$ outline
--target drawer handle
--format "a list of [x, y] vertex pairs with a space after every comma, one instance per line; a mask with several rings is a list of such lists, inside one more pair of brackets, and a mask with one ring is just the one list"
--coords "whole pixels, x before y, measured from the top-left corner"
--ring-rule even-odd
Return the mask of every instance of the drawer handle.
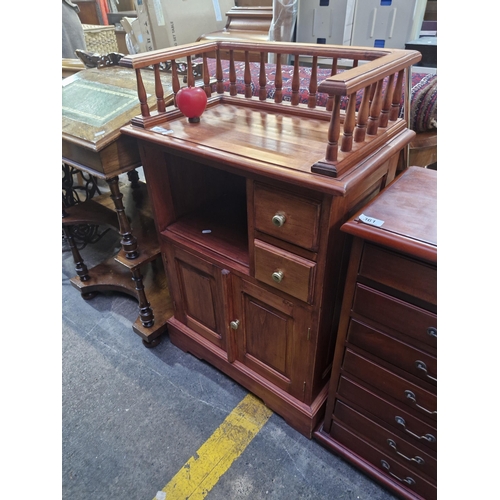
[[405, 394], [407, 398], [415, 404], [415, 406], [422, 410], [431, 415], [437, 415], [437, 411], [433, 411], [429, 410], [422, 406], [417, 403], [417, 400], [415, 395], [412, 391], [408, 390], [405, 390]]
[[400, 456], [406, 460], [409, 461], [413, 461], [420, 465], [424, 465], [425, 462], [423, 458], [416, 456], [412, 458], [406, 456], [397, 450], [397, 446], [395, 441], [391, 439], [388, 439], [387, 442], [390, 447]]
[[408, 429], [407, 430], [405, 419], [400, 416], [396, 416], [395, 419], [396, 423], [402, 426], [405, 432], [418, 439], [419, 440], [424, 440], [430, 443], [435, 443], [436, 441], [436, 437], [431, 434], [427, 434], [420, 436], [416, 434]]
[[272, 278], [275, 282], [280, 283], [283, 279], [284, 275], [283, 271], [279, 270], [276, 271], [272, 273]]
[[400, 478], [390, 471], [390, 465], [385, 460], [381, 460], [381, 464], [384, 469], [386, 469], [389, 474], [396, 479], [401, 482], [403, 482], [411, 486], [415, 485], [416, 483], [414, 479], [410, 477], [407, 477], [403, 479]]
[[437, 338], [437, 328], [433, 327], [428, 327], [427, 330], [427, 334], [432, 337]]
[[437, 378], [435, 378], [429, 375], [428, 373], [426, 364], [422, 361], [420, 360], [416, 360], [415, 363], [416, 368], [424, 373], [427, 378], [437, 383]]
[[286, 215], [282, 212], [277, 212], [272, 218], [272, 222], [275, 226], [280, 227], [281, 227], [285, 224], [286, 220]]
[[239, 328], [240, 322], [239, 320], [235, 320], [230, 322], [230, 326], [233, 330], [237, 330]]

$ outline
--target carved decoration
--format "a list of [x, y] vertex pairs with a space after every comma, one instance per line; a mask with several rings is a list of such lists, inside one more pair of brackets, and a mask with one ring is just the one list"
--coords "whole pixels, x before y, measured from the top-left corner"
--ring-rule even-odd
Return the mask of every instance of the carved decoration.
[[[62, 196], [63, 218], [64, 216], [64, 208], [89, 200], [96, 194], [101, 194], [95, 177], [77, 169], [63, 162], [62, 165]], [[87, 245], [99, 241], [109, 230], [109, 228], [99, 233], [99, 226], [88, 224], [66, 226], [66, 233], [63, 229], [63, 251], [72, 251], [70, 239], [73, 238], [73, 243], [76, 249], [81, 250]], [[75, 182], [75, 176], [79, 177], [79, 182]]]
[[[101, 54], [84, 51], [78, 48], [75, 52], [77, 56], [84, 64], [88, 68], [103, 68], [118, 65], [120, 60], [125, 56], [123, 54], [114, 52], [107, 54]], [[179, 61], [175, 62], [178, 74], [187, 77], [188, 71], [188, 66], [187, 62]], [[203, 63], [192, 63], [192, 73], [195, 79], [202, 78]], [[158, 69], [162, 72], [171, 72], [171, 62], [161, 62]], [[153, 70], [153, 66], [147, 68]], [[185, 77], [183, 81], [188, 81]]]
[[[89, 200], [96, 194], [101, 194], [95, 177], [82, 171], [78, 170], [71, 166], [63, 162], [62, 163], [62, 176], [63, 206], [67, 207]], [[79, 177], [79, 182], [75, 182], [75, 176]]]

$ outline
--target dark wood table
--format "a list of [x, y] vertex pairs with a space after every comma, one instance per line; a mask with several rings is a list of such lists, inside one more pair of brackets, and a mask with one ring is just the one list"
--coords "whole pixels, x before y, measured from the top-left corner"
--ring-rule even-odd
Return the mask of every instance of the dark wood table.
[[[158, 242], [151, 213], [145, 184], [141, 182], [135, 168], [142, 166], [136, 141], [120, 133], [120, 128], [141, 111], [137, 96], [135, 71], [114, 66], [115, 67], [86, 69], [62, 80], [62, 154], [63, 172], [71, 178], [76, 170], [80, 179], [83, 175], [91, 187], [84, 201], [76, 204], [70, 187], [65, 193], [63, 188], [63, 228], [74, 258], [77, 275], [71, 281], [72, 285], [80, 291], [84, 299], [89, 300], [98, 292], [113, 291], [125, 292], [139, 301], [139, 316], [132, 328], [148, 347], [154, 346], [167, 328], [166, 322], [173, 312], [167, 284], [164, 275]], [[91, 269], [87, 268], [81, 255], [74, 242], [70, 227], [81, 224], [89, 224], [107, 226], [119, 231], [121, 238], [121, 250], [113, 257]], [[145, 82], [148, 104], [154, 108], [156, 100], [154, 89], [154, 76], [151, 71], [150, 79], [146, 74]], [[98, 189], [96, 179], [105, 179], [110, 191], [100, 196], [93, 195]], [[164, 85], [166, 105], [172, 101], [169, 84], [165, 79]], [[119, 180], [119, 175], [127, 173], [130, 184], [125, 186]]]

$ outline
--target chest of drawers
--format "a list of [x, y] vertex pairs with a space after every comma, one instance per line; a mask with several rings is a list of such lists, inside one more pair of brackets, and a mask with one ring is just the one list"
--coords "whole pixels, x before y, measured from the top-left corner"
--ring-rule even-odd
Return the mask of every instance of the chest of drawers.
[[343, 231], [352, 235], [352, 245], [324, 423], [315, 435], [323, 444], [338, 453], [402, 497], [410, 499], [436, 499], [437, 445], [437, 293], [436, 172], [412, 166], [407, 170], [359, 213], [342, 226]]

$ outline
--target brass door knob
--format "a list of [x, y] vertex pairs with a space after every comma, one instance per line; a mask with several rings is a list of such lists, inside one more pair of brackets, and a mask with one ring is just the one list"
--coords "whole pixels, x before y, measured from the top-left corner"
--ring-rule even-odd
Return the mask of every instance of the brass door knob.
[[272, 278], [275, 282], [280, 283], [283, 279], [284, 275], [283, 271], [279, 270], [278, 270], [274, 272], [273, 271]]
[[280, 212], [277, 212], [272, 218], [272, 222], [275, 226], [280, 227], [282, 227], [286, 221], [286, 217], [284, 213]]
[[230, 326], [233, 330], [237, 330], [239, 326], [240, 322], [239, 320], [235, 320], [230, 322]]

